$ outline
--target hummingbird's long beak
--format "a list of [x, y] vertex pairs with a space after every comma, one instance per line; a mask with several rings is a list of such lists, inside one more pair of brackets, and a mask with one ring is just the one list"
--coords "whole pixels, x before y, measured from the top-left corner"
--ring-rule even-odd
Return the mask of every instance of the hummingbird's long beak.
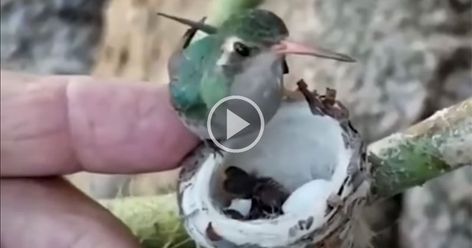
[[314, 56], [318, 57], [331, 59], [340, 61], [345, 62], [355, 62], [355, 60], [349, 56], [344, 54], [334, 52], [323, 48], [317, 47], [313, 47], [309, 46], [296, 42], [284, 40], [272, 46], [272, 48], [277, 54], [294, 54]]
[[162, 16], [164, 17], [189, 26], [193, 28], [195, 28], [204, 32], [208, 34], [213, 34], [217, 32], [217, 28], [213, 26], [206, 24], [205, 25], [202, 21], [198, 22], [191, 20], [175, 16], [169, 15], [164, 13], [158, 12], [157, 15]]

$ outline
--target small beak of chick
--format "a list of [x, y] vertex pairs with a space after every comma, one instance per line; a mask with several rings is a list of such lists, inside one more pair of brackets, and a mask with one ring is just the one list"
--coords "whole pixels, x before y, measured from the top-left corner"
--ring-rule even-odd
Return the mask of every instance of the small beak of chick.
[[284, 40], [272, 46], [273, 51], [277, 54], [287, 55], [288, 54], [295, 54], [313, 56], [330, 59], [336, 60], [344, 62], [355, 62], [355, 60], [349, 56], [344, 54], [334, 52], [324, 48], [308, 46], [300, 43], [286, 40]]

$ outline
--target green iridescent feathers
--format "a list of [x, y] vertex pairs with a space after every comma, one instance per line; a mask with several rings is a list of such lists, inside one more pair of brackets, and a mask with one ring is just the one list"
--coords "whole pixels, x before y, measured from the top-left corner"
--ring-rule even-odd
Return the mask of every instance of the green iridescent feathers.
[[285, 38], [290, 34], [283, 20], [271, 12], [265, 10], [255, 9], [233, 15], [221, 25], [221, 27], [218, 32], [226, 36], [236, 36], [244, 40], [259, 43], [265, 43], [274, 44]]
[[268, 45], [277, 43], [288, 36], [288, 31], [283, 21], [277, 16], [271, 12], [265, 10], [253, 9], [234, 14], [217, 29], [218, 31], [194, 42], [183, 51], [177, 74], [173, 79], [170, 86], [172, 101], [176, 109], [191, 118], [201, 119], [205, 119], [210, 108], [219, 100], [224, 97], [229, 95], [230, 86], [234, 75], [225, 74], [217, 67], [216, 63], [222, 52], [221, 48], [226, 39], [230, 37], [237, 37], [241, 39], [252, 43]]

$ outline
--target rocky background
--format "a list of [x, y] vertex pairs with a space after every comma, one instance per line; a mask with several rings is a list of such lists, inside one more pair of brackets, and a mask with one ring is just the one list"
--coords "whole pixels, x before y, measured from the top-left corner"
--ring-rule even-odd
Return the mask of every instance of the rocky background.
[[[374, 141], [422, 119], [439, 109], [472, 96], [472, 0], [350, 0], [268, 0], [264, 7], [273, 10], [285, 19], [295, 39], [324, 46], [353, 56], [359, 61], [355, 65], [296, 57], [289, 60], [292, 76], [286, 80], [291, 83], [302, 76], [315, 88], [335, 87], [344, 103], [349, 107], [355, 124], [368, 141]], [[172, 48], [184, 30], [183, 26], [155, 16], [156, 10], [199, 20], [206, 12], [210, 1], [200, 0], [1, 0], [1, 68], [48, 74], [94, 74], [99, 76], [129, 78], [163, 84], [167, 82], [165, 63]], [[379, 233], [376, 247], [433, 248], [468, 248], [472, 246], [472, 168], [464, 168], [374, 207], [368, 216]], [[85, 173], [70, 176], [71, 180], [93, 197], [115, 197], [119, 195], [136, 195], [153, 194], [171, 190], [177, 170], [163, 174], [159, 173], [132, 176], [122, 175], [93, 175]]]

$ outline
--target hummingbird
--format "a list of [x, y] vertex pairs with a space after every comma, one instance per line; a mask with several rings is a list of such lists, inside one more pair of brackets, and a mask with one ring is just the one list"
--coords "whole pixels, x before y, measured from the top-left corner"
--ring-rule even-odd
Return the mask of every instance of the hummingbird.
[[[232, 15], [218, 27], [203, 23], [204, 19], [195, 21], [162, 13], [157, 14], [189, 26], [181, 45], [172, 55], [168, 62], [168, 69], [170, 81], [169, 86], [171, 103], [186, 127], [204, 141], [209, 141], [210, 137], [207, 127], [207, 122], [211, 108], [219, 101], [228, 96], [235, 95], [247, 97], [255, 102], [260, 108], [266, 123], [270, 120], [276, 112], [283, 98], [283, 75], [289, 72], [285, 56], [292, 54], [305, 55], [331, 59], [346, 62], [355, 62], [352, 58], [346, 55], [318, 47], [309, 46], [293, 41], [289, 37], [289, 32], [283, 20], [271, 11], [259, 9], [249, 9]], [[216, 139], [221, 140], [225, 138], [224, 122], [215, 126], [222, 129], [213, 132]], [[197, 31], [205, 32], [206, 36], [193, 42], [189, 42]]]

